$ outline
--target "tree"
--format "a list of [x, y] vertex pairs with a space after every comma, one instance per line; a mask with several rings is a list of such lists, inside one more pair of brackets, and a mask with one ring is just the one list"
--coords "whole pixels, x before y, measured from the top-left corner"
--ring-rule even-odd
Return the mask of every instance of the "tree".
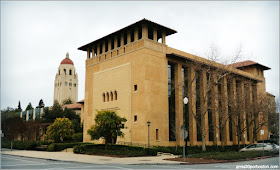
[[63, 109], [60, 104], [59, 104], [57, 100], [55, 100], [53, 106], [50, 108], [46, 108], [45, 110], [45, 114], [41, 117], [43, 118], [43, 122], [54, 122], [56, 118], [61, 118], [65, 117], [71, 120], [75, 120], [74, 119], [78, 120], [79, 123], [80, 121], [80, 116], [76, 114], [73, 110], [66, 108], [63, 111]]
[[21, 104], [19, 100], [17, 111], [20, 112], [22, 111]]
[[72, 122], [67, 118], [58, 118], [47, 128], [46, 137], [47, 139], [51, 139], [55, 141], [56, 142], [63, 142], [63, 139], [66, 138], [70, 138], [74, 133], [74, 129], [72, 125]]
[[45, 105], [42, 99], [40, 99], [38, 106], [35, 108], [43, 108]]
[[21, 135], [25, 130], [26, 129], [24, 123], [22, 119], [18, 117], [8, 117], [8, 118], [4, 120], [3, 119], [1, 124], [4, 135], [5, 133], [5, 138], [11, 141], [11, 151], [13, 146], [13, 141]]
[[105, 140], [105, 150], [107, 150], [107, 147], [108, 143], [116, 143], [117, 136], [123, 137], [124, 135], [124, 133], [120, 130], [125, 128], [123, 124], [124, 123], [128, 120], [124, 117], [123, 118], [117, 115], [118, 114], [114, 111], [104, 110], [102, 111], [96, 111], [98, 112], [94, 120], [95, 120], [95, 124], [91, 126], [91, 128], [87, 131], [89, 135], [90, 135], [92, 140], [97, 140], [100, 138], [104, 138]]
[[26, 108], [25, 111], [33, 109], [31, 102], [30, 102]]
[[69, 104], [73, 104], [74, 103], [72, 99], [70, 98], [66, 99], [65, 99], [62, 104], [63, 105]]

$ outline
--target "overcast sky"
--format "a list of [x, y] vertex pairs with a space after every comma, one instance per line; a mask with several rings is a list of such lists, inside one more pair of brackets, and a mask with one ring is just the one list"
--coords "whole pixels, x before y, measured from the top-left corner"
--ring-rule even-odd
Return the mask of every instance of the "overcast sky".
[[151, 2], [130, 2], [126, 1], [116, 2], [107, 2], [83, 1], [79, 2], [67, 1], [42, 1], [29, 1], [25, 2], [17, 1], [10, 2], [1, 0], [1, 110], [8, 106], [16, 108], [20, 99], [23, 110], [30, 101], [35, 108], [42, 98], [46, 106], [51, 106], [53, 101], [54, 85], [55, 76], [60, 63], [68, 52], [74, 64], [79, 77], [79, 95], [78, 100], [84, 99], [85, 75], [85, 65], [86, 53], [76, 49], [79, 47], [145, 18], [173, 29], [179, 33], [168, 36], [166, 42], [168, 46], [193, 54], [203, 54], [213, 44], [218, 47], [225, 57], [232, 54], [242, 43], [244, 60], [253, 60], [272, 69], [265, 71], [267, 91], [279, 98], [279, 1], [266, 2], [252, 1], [243, 2], [239, 1], [229, 2], [215, 1], [201, 2], [182, 1], [176, 2], [159, 1]]

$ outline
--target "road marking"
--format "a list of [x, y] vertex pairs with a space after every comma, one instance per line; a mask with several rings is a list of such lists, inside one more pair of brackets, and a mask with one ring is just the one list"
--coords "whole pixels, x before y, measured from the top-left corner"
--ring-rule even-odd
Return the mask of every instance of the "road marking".
[[27, 166], [34, 165], [50, 165], [63, 164], [70, 164], [68, 163], [38, 163], [40, 164], [37, 163], [35, 164], [19, 164], [5, 165], [1, 165], [2, 167], [9, 166], [26, 166], [29, 165]]
[[79, 165], [76, 167], [70, 167], [56, 168], [47, 168], [43, 170], [59, 169], [75, 169], [79, 168], [77, 169], [90, 168], [99, 168], [99, 167], [103, 168], [110, 167], [111, 170], [112, 167], [118, 169], [133, 170], [133, 169], [121, 167], [115, 166], [100, 165], [85, 166], [79, 166]]

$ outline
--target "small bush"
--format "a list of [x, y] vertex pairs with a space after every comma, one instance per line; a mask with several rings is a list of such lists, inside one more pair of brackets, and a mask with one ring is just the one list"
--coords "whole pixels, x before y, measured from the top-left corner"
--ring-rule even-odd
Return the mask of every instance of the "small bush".
[[55, 145], [54, 144], [50, 144], [49, 146], [48, 144], [47, 151], [55, 151]]
[[68, 148], [72, 148], [77, 145], [82, 144], [78, 142], [74, 143], [53, 143], [49, 145], [48, 146], [47, 151], [61, 151]]
[[83, 140], [83, 133], [77, 133], [73, 135], [72, 134], [72, 138], [74, 142], [82, 142]]
[[75, 147], [74, 145], [73, 152], [76, 153], [81, 153], [81, 146], [77, 145]]

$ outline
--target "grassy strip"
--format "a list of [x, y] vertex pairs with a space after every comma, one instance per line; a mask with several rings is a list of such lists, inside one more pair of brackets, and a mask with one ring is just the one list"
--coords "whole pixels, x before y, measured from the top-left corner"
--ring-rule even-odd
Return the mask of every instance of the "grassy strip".
[[272, 156], [276, 154], [269, 152], [256, 151], [254, 152], [236, 152], [232, 151], [230, 152], [209, 152], [193, 154], [188, 155], [188, 157], [193, 158], [202, 158], [206, 159], [223, 160], [235, 160], [246, 159], [259, 157], [266, 156]]

